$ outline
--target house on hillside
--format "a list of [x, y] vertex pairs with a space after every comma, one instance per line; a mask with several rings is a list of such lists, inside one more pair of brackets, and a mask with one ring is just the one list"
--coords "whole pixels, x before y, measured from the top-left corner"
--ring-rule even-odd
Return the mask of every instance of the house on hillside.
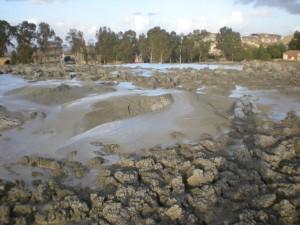
[[45, 50], [40, 49], [42, 48], [38, 48], [34, 51], [33, 55], [33, 59], [34, 63], [40, 64], [55, 63], [60, 63], [61, 61], [61, 57], [63, 53], [63, 49], [60, 47], [59, 47], [53, 42], [54, 43], [50, 43], [49, 47]]
[[283, 55], [283, 60], [288, 61], [296, 61], [300, 62], [300, 50], [290, 50], [286, 52]]
[[10, 57], [0, 57], [0, 65], [8, 65], [12, 62], [11, 61]]

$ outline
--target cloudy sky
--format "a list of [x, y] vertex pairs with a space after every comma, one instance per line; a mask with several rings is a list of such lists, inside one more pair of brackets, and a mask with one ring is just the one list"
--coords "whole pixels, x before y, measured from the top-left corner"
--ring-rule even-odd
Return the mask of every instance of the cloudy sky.
[[261, 32], [276, 33], [284, 35], [292, 33], [296, 30], [300, 30], [300, 0], [105, 0], [107, 1], [99, 0], [0, 0], [0, 19], [5, 20], [13, 24], [26, 20], [37, 23], [43, 21], [48, 22], [55, 30], [59, 35], [64, 36], [70, 28], [77, 28], [84, 32], [87, 39], [93, 38], [97, 29], [101, 26], [109, 26], [115, 31], [121, 31], [133, 29], [139, 33], [143, 32], [152, 27], [158, 25], [170, 31], [173, 30], [180, 33], [187, 33], [195, 29], [206, 29], [212, 32], [217, 32], [221, 26], [229, 26], [245, 35], [256, 32]]

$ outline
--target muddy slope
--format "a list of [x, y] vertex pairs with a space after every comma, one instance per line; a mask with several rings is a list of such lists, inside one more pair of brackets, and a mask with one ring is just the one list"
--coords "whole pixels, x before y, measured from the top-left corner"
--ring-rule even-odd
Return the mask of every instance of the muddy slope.
[[85, 96], [92, 93], [103, 93], [115, 91], [113, 88], [99, 85], [97, 86], [71, 86], [64, 84], [60, 84], [60, 85], [53, 87], [28, 86], [11, 91], [7, 92], [6, 95], [19, 97], [33, 102], [42, 104], [47, 105], [54, 105], [61, 104], [84, 97]]
[[92, 106], [93, 108], [92, 112], [86, 113], [85, 118], [87, 123], [87, 127], [91, 128], [101, 124], [126, 118], [132, 117], [150, 112], [161, 110], [166, 107], [172, 104], [174, 100], [171, 94], [165, 94], [167, 95], [153, 96], [142, 96], [144, 95], [117, 97], [112, 99], [108, 101], [101, 101], [96, 103]]

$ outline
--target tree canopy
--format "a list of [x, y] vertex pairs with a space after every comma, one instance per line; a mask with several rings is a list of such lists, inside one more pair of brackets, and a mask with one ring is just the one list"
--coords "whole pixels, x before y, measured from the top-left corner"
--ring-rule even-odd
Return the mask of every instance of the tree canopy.
[[297, 30], [294, 34], [294, 35], [290, 43], [289, 44], [289, 49], [294, 50], [300, 50], [300, 32], [298, 31]]
[[[282, 44], [277, 44], [269, 46], [252, 47], [242, 45], [241, 34], [228, 27], [222, 27], [217, 34], [213, 34], [205, 30], [196, 30], [187, 34], [178, 34], [173, 31], [170, 32], [157, 26], [150, 29], [148, 32], [137, 35], [135, 31], [129, 30], [122, 32], [114, 32], [108, 27], [100, 27], [96, 33], [95, 42], [86, 45], [83, 32], [76, 29], [70, 29], [65, 39], [69, 46], [72, 53], [79, 57], [86, 62], [90, 60], [101, 63], [113, 63], [117, 62], [132, 63], [137, 59], [144, 62], [169, 63], [186, 63], [206, 61], [210, 59], [218, 59], [220, 56], [227, 60], [235, 61], [256, 59], [265, 60], [276, 58], [281, 58], [286, 46]], [[0, 56], [7, 54], [9, 47], [13, 47], [14, 51], [12, 55], [15, 61], [19, 63], [31, 63], [34, 50], [39, 50], [46, 55], [49, 48], [53, 48], [62, 49], [63, 40], [57, 36], [49, 24], [42, 22], [38, 25], [24, 21], [16, 26], [12, 26], [4, 20], [0, 20]], [[288, 47], [291, 49], [300, 49], [300, 32], [295, 32], [294, 36]], [[219, 49], [223, 55], [216, 54]], [[217, 51], [214, 50], [217, 46]]]

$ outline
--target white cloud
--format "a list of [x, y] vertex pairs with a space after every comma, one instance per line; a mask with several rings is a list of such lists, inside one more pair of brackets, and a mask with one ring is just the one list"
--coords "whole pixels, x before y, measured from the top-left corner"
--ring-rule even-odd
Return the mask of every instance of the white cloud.
[[272, 16], [272, 12], [270, 10], [254, 9], [252, 10], [250, 10], [247, 14], [247, 16], [254, 17], [270, 17]]
[[224, 19], [220, 22], [220, 27], [227, 26], [233, 27], [234, 28], [240, 28], [244, 26], [246, 21], [245, 18], [244, 14], [240, 11], [232, 11], [229, 17]]
[[300, 25], [298, 26], [296, 26], [293, 30], [293, 32], [298, 31], [300, 32]]
[[244, 17], [242, 12], [240, 11], [233, 11], [230, 18], [230, 23], [233, 25], [240, 25], [244, 23]]
[[131, 29], [135, 30], [138, 34], [139, 33], [146, 31], [149, 28], [151, 24], [150, 19], [140, 14], [135, 14], [131, 16], [126, 18], [126, 22], [127, 22], [130, 28]]
[[40, 21], [38, 20], [40, 19], [34, 18], [30, 18], [26, 20], [30, 23], [33, 23], [37, 25]]
[[180, 18], [176, 20], [175, 28], [174, 28], [176, 32], [181, 33], [188, 33], [194, 31], [192, 30], [201, 29], [208, 29], [208, 24], [205, 18], [203, 17], [199, 17], [201, 18], [196, 18], [192, 19], [188, 18]]

